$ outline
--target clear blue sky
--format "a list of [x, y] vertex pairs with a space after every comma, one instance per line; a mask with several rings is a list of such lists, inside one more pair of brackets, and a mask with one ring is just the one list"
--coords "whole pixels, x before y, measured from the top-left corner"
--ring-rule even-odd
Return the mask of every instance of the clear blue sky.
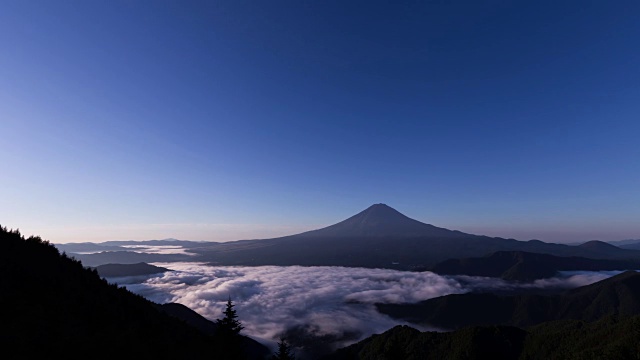
[[0, 166], [0, 224], [58, 242], [164, 238], [227, 240], [283, 235], [328, 225], [343, 219], [375, 203], [385, 203], [418, 220], [440, 226], [487, 235], [551, 241], [640, 238], [640, 1], [603, 1], [222, 1], [6, 1], [0, 2]]

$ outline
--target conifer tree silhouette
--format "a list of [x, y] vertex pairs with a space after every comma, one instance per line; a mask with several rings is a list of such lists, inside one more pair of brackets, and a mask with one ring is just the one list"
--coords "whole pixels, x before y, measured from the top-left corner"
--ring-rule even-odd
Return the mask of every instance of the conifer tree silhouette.
[[285, 339], [281, 337], [279, 342], [278, 343], [278, 348], [277, 352], [273, 355], [272, 360], [295, 360], [295, 357], [292, 352], [291, 347], [286, 341]]
[[240, 334], [240, 331], [244, 328], [238, 319], [236, 311], [230, 297], [229, 296], [223, 315], [224, 315], [221, 319], [217, 319], [215, 323], [218, 327], [216, 337], [216, 342], [224, 355], [219, 360], [243, 360], [247, 358], [244, 352], [243, 345], [243, 338]]
[[238, 336], [240, 332], [244, 327], [237, 318], [238, 318], [236, 311], [230, 297], [229, 297], [224, 313], [224, 318], [215, 320], [218, 327], [218, 332], [223, 336]]

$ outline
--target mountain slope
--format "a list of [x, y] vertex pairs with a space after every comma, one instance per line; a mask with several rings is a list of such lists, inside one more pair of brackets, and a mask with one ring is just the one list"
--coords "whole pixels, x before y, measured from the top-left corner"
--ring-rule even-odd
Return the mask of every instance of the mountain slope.
[[126, 290], [101, 279], [96, 271], [86, 268], [79, 262], [59, 253], [55, 247], [37, 237], [24, 238], [18, 232], [0, 228], [0, 315], [2, 322], [0, 329], [0, 344], [5, 355], [13, 353], [22, 358], [37, 357], [45, 348], [48, 357], [67, 356], [74, 353], [93, 358], [131, 357], [152, 358], [224, 358], [226, 345], [214, 337], [206, 335], [182, 321], [157, 310], [153, 303]]
[[305, 238], [323, 238], [338, 237], [342, 238], [355, 237], [442, 237], [446, 238], [468, 236], [470, 235], [460, 232], [441, 228], [412, 219], [385, 204], [374, 204], [363, 211], [345, 220], [333, 225], [324, 228], [295, 235], [296, 237]]
[[610, 316], [594, 322], [575, 321], [571, 320], [548, 322], [524, 331], [518, 328], [498, 326], [480, 327], [470, 327], [451, 332], [421, 332], [406, 326], [398, 326], [378, 335], [374, 335], [355, 344], [338, 350], [332, 354], [322, 360], [366, 360], [393, 359], [420, 360], [424, 359], [453, 360], [484, 359], [507, 360], [557, 360], [576, 359], [589, 360], [612, 359], [638, 359], [638, 334], [640, 334], [640, 315], [629, 318]]
[[499, 277], [506, 280], [529, 281], [555, 276], [559, 271], [578, 271], [629, 270], [640, 269], [640, 260], [624, 260], [592, 259], [580, 257], [561, 257], [552, 255], [519, 251], [501, 251], [477, 258], [450, 259], [437, 264], [428, 270], [443, 275], [462, 275], [492, 277]]
[[422, 332], [407, 326], [397, 326], [381, 334], [372, 336], [355, 344], [339, 350], [323, 360], [374, 360], [381, 359], [430, 360], [453, 359], [477, 360], [486, 359], [505, 360], [516, 359], [522, 350], [527, 333], [523, 330], [513, 327], [475, 327], [448, 333], [428, 332]]
[[572, 319], [571, 320], [593, 321], [608, 315], [631, 316], [640, 315], [640, 273], [628, 271], [615, 276], [590, 285], [574, 289], [559, 295], [549, 296], [525, 294], [526, 295], [504, 296], [488, 293], [454, 294], [431, 299], [415, 304], [376, 304], [378, 310], [390, 316], [421, 324], [426, 323], [437, 327], [453, 329], [474, 325], [507, 325], [525, 327], [548, 321]]
[[97, 266], [95, 269], [101, 277], [113, 277], [136, 276], [156, 274], [166, 272], [171, 270], [165, 268], [156, 266], [141, 262], [142, 263], [130, 264], [108, 264]]

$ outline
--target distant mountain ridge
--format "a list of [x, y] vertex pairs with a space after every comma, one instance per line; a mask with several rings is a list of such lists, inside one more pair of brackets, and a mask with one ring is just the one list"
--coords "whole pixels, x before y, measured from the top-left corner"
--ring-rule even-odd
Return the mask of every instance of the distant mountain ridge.
[[109, 251], [134, 251], [130, 246], [148, 246], [152, 247], [161, 246], [178, 246], [184, 248], [189, 248], [201, 246], [204, 244], [210, 244], [216, 242], [205, 242], [171, 239], [165, 239], [163, 240], [146, 240], [138, 241], [134, 240], [108, 241], [98, 243], [86, 242], [53, 244], [61, 251], [71, 253], [95, 253]]
[[375, 204], [357, 214], [336, 224], [303, 233], [270, 239], [237, 241], [221, 243], [197, 243], [187, 249], [194, 256], [175, 254], [143, 254], [127, 251], [119, 253], [107, 252], [96, 254], [75, 254], [74, 256], [90, 267], [108, 263], [166, 262], [175, 261], [196, 261], [219, 265], [236, 265], [251, 266], [270, 265], [333, 266], [383, 268], [406, 270], [425, 269], [448, 259], [478, 257], [499, 251], [521, 251], [562, 256], [575, 256], [597, 259], [640, 259], [640, 251], [624, 249], [598, 242], [593, 242], [579, 246], [547, 243], [538, 240], [522, 241], [511, 239], [475, 235], [441, 228], [412, 219], [384, 204]]
[[608, 243], [618, 247], [624, 248], [629, 245], [639, 245], [640, 243], [640, 239], [624, 239], [626, 240], [608, 241], [606, 242]]

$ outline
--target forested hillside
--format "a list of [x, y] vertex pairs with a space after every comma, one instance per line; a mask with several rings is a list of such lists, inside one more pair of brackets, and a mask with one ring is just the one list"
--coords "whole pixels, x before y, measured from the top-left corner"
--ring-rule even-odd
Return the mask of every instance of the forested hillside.
[[17, 231], [0, 228], [0, 315], [2, 322], [0, 340], [4, 358], [32, 358], [45, 352], [48, 357], [61, 356], [74, 356], [90, 358], [112, 358], [116, 357], [214, 359], [226, 359], [228, 354], [240, 352], [228, 348], [231, 342], [218, 336], [207, 335], [183, 321], [158, 309], [155, 304], [101, 278], [95, 270], [86, 268], [79, 262], [59, 252], [54, 246], [38, 237], [25, 238]]

